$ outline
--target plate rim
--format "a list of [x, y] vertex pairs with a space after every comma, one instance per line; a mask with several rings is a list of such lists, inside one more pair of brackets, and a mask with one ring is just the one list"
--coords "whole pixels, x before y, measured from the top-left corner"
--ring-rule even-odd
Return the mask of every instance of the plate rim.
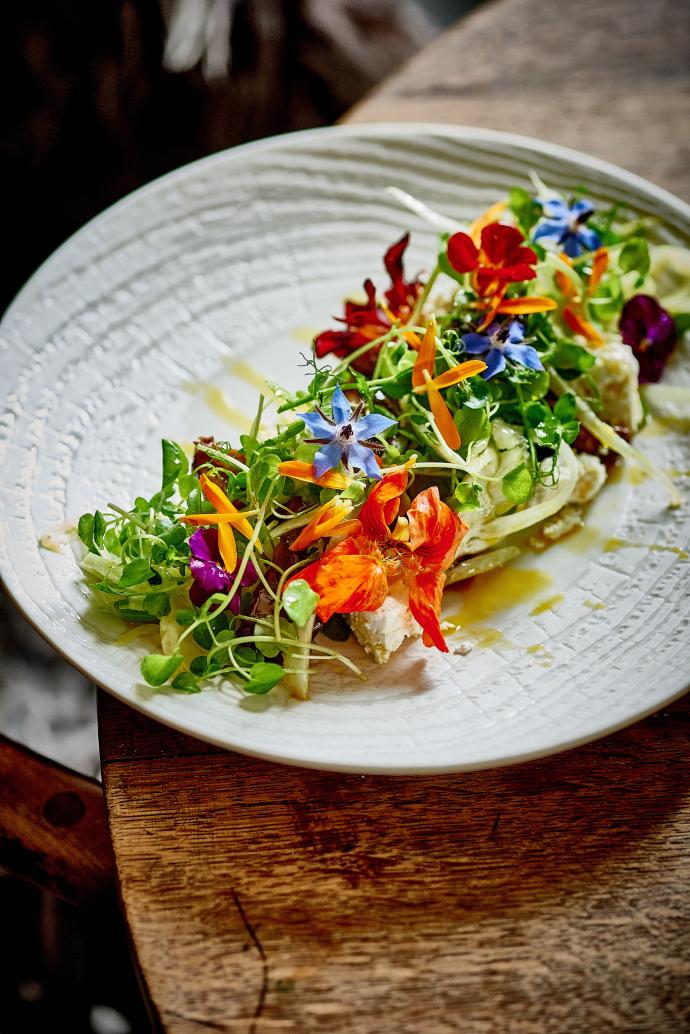
[[[690, 204], [666, 189], [623, 167], [580, 150], [534, 137], [486, 128], [454, 123], [410, 121], [386, 121], [318, 127], [280, 134], [217, 151], [176, 168], [144, 184], [105, 208], [77, 229], [39, 265], [9, 303], [0, 322], [0, 335], [19, 308], [31, 304], [41, 291], [45, 273], [64, 252], [71, 248], [99, 221], [138, 202], [142, 198], [199, 170], [240, 160], [246, 156], [282, 148], [293, 143], [353, 137], [387, 137], [405, 133], [448, 138], [462, 141], [496, 143], [534, 151], [554, 159], [583, 164], [596, 171], [620, 180], [673, 210], [690, 222]], [[383, 776], [426, 776], [495, 769], [549, 757], [601, 739], [634, 724], [683, 696], [690, 688], [686, 679], [676, 680], [656, 700], [621, 719], [571, 738], [566, 737], [548, 746], [513, 754], [486, 755], [482, 760], [439, 765], [350, 764], [303, 758], [287, 750], [279, 753], [229, 744], [211, 731], [190, 730], [190, 724], [176, 720], [173, 716], [154, 714], [145, 704], [99, 681], [79, 663], [69, 657], [52, 631], [41, 628], [36, 618], [36, 606], [30, 598], [22, 594], [20, 578], [13, 578], [13, 568], [0, 555], [0, 576], [7, 596], [39, 635], [68, 663], [90, 681], [136, 711], [176, 731], [221, 749], [266, 761], [305, 769]]]

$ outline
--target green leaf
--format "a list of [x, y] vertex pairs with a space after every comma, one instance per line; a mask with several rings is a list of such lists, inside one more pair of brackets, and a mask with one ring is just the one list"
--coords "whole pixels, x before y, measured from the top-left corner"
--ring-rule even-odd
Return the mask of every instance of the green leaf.
[[138, 585], [148, 580], [153, 573], [147, 560], [142, 558], [131, 561], [125, 565], [121, 576], [118, 583], [120, 587], [124, 588]]
[[96, 510], [94, 514], [93, 539], [94, 543], [98, 548], [102, 548], [106, 529], [106, 523], [105, 519], [100, 511]]
[[206, 674], [208, 667], [208, 658], [205, 656], [197, 656], [191, 660], [189, 667], [193, 674], [198, 677], [202, 677]]
[[143, 607], [145, 612], [155, 618], [160, 618], [165, 616], [170, 613], [171, 607], [170, 600], [168, 594], [164, 592], [148, 593], [144, 596]]
[[248, 693], [259, 695], [268, 693], [282, 678], [284, 674], [283, 668], [279, 665], [267, 662], [258, 662], [251, 667], [250, 672], [250, 681], [244, 684], [243, 689]]
[[528, 191], [522, 188], [516, 187], [510, 190], [509, 195], [509, 206], [515, 215], [519, 223], [521, 228], [525, 234], [533, 227], [542, 215], [542, 207], [533, 197]]
[[283, 607], [289, 618], [300, 628], [305, 625], [314, 612], [319, 600], [318, 594], [314, 592], [304, 579], [296, 579], [287, 586], [283, 593]]
[[502, 486], [503, 492], [507, 499], [516, 505], [523, 503], [528, 499], [531, 493], [533, 481], [532, 475], [524, 462], [506, 474], [502, 480]]
[[464, 405], [455, 414], [454, 419], [462, 440], [463, 447], [475, 441], [488, 439], [491, 433], [490, 422], [485, 408], [478, 408]]
[[195, 618], [195, 612], [191, 609], [180, 609], [175, 614], [176, 623], [181, 626], [186, 627], [192, 624]]
[[188, 472], [189, 463], [185, 453], [177, 443], [167, 439], [162, 439], [162, 491], [164, 491], [172, 486], [178, 478], [180, 474]]
[[559, 341], [549, 359], [550, 363], [558, 370], [572, 370], [582, 374], [592, 368], [595, 362], [595, 356], [586, 349], [570, 341]]
[[650, 267], [650, 261], [649, 248], [647, 243], [643, 238], [637, 237], [632, 237], [624, 244], [619, 256], [619, 263], [620, 269], [624, 272], [634, 270], [642, 276], [646, 275]]
[[179, 692], [187, 693], [188, 694], [201, 692], [197, 679], [191, 672], [182, 672], [173, 679], [172, 687]]
[[575, 395], [568, 393], [559, 398], [554, 406], [554, 413], [561, 422], [566, 423], [577, 419], [577, 405]]
[[257, 648], [264, 657], [270, 658], [274, 658], [281, 653], [282, 647], [275, 643], [267, 642], [256, 643]]
[[182, 662], [182, 655], [177, 653], [170, 656], [152, 653], [143, 658], [140, 666], [142, 675], [148, 684], [155, 687], [161, 686], [170, 679]]
[[79, 538], [88, 549], [95, 552], [93, 540], [94, 532], [94, 516], [90, 513], [86, 513], [79, 518], [77, 530]]
[[478, 509], [480, 506], [480, 500], [481, 486], [475, 483], [461, 482], [456, 486], [454, 494], [458, 504], [458, 512], [466, 512]]
[[410, 367], [384, 382], [379, 386], [380, 390], [385, 396], [395, 399], [399, 399], [411, 393], [412, 389], [412, 368]]
[[190, 493], [193, 489], [198, 487], [199, 483], [197, 478], [194, 474], [181, 473], [178, 477], [178, 487], [180, 494], [183, 499], [187, 499]]
[[200, 624], [193, 629], [192, 636], [196, 643], [203, 649], [210, 650], [213, 644], [212, 636], [207, 624]]

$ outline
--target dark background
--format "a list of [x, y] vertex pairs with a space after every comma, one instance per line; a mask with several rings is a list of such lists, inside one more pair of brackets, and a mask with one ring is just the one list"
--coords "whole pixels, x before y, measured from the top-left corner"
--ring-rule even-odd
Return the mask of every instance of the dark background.
[[[177, 166], [223, 148], [271, 134], [332, 123], [396, 67], [479, 0], [238, 0], [226, 42], [227, 63], [211, 72], [202, 60], [178, 69], [164, 50], [173, 0], [5, 0], [0, 41], [0, 168], [3, 179], [3, 276], [0, 280], [0, 313], [40, 263], [83, 223], [135, 188]], [[144, 1031], [149, 1027], [128, 953], [124, 927], [114, 901], [86, 914], [0, 870], [0, 911], [5, 960], [0, 968], [0, 1034], [62, 1031], [113, 1034]], [[0, 594], [0, 731], [89, 775], [98, 775], [94, 689], [42, 642]]]

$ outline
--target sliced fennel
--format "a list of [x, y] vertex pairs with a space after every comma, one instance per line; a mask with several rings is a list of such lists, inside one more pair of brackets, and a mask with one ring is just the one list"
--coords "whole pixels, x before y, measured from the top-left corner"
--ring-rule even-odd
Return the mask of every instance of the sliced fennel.
[[574, 394], [577, 406], [578, 417], [583, 426], [602, 444], [626, 460], [637, 465], [650, 476], [664, 485], [669, 495], [669, 507], [676, 508], [681, 505], [681, 497], [679, 491], [664, 471], [659, 468], [642, 452], [623, 439], [611, 426], [600, 419], [586, 402], [573, 392], [571, 387], [552, 371], [550, 375], [550, 382], [553, 389], [559, 396], [569, 393]]
[[456, 564], [448, 571], [445, 584], [447, 586], [478, 575], [487, 573], [504, 565], [518, 556], [521, 551], [517, 546], [507, 546], [463, 560]]
[[481, 538], [487, 540], [497, 540], [521, 531], [548, 518], [563, 508], [569, 500], [574, 490], [579, 474], [579, 469], [576, 457], [569, 445], [562, 441], [558, 456], [559, 479], [557, 484], [551, 489], [546, 490], [537, 501], [519, 511], [495, 518], [484, 524], [481, 529]]
[[468, 230], [468, 225], [457, 222], [433, 209], [407, 192], [397, 187], [389, 186], [386, 191], [401, 204], [416, 214], [422, 219], [440, 231], [453, 233], [459, 231], [464, 231]]
[[683, 430], [690, 430], [690, 388], [676, 385], [660, 384], [647, 384], [642, 386], [641, 391], [644, 399], [653, 415], [662, 421]]

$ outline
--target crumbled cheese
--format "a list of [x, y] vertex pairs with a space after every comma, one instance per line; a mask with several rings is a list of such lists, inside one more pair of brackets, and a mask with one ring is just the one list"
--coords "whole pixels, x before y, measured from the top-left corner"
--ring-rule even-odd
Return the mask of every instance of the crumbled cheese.
[[584, 504], [590, 502], [599, 492], [605, 483], [607, 476], [606, 468], [601, 460], [596, 456], [585, 453], [577, 454], [579, 474], [570, 502], [576, 504]]
[[544, 549], [550, 544], [583, 527], [584, 523], [583, 514], [580, 507], [569, 502], [565, 507], [544, 522], [538, 532], [531, 536], [529, 540], [530, 545], [536, 549]]
[[627, 428], [631, 433], [639, 428], [644, 418], [644, 414], [639, 392], [639, 365], [630, 347], [624, 343], [618, 334], [610, 333], [605, 343], [595, 350], [596, 362], [590, 373], [596, 383], [600, 393], [603, 410], [602, 416], [610, 425]]
[[406, 638], [421, 636], [422, 629], [410, 612], [407, 601], [407, 590], [401, 585], [394, 585], [391, 593], [377, 610], [369, 612], [358, 612], [348, 615], [348, 620], [353, 633], [366, 652], [372, 656], [377, 663], [384, 664], [389, 660], [391, 653], [398, 649]]

